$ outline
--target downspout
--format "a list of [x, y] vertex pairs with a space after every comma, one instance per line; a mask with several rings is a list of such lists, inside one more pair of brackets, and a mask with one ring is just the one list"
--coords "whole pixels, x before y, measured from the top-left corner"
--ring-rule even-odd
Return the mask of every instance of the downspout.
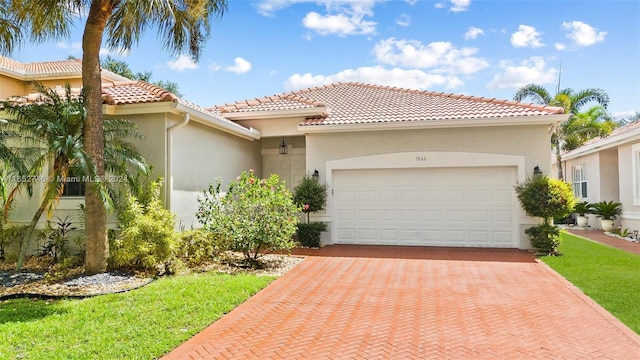
[[172, 165], [171, 159], [172, 149], [172, 135], [173, 131], [177, 129], [185, 126], [189, 123], [190, 119], [190, 114], [187, 112], [185, 112], [183, 120], [167, 128], [167, 138], [165, 162], [165, 172], [166, 176], [165, 183], [165, 208], [171, 211], [171, 194], [173, 187], [173, 183], [171, 167]]

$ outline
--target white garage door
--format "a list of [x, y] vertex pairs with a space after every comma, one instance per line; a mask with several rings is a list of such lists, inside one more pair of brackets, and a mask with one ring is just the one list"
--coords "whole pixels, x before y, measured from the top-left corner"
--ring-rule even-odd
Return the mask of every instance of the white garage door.
[[514, 231], [514, 214], [517, 204], [513, 188], [516, 177], [516, 167], [472, 167], [467, 168], [378, 169], [374, 170], [337, 170], [333, 172], [333, 196], [336, 224], [334, 242], [346, 244], [372, 244], [485, 247], [516, 247], [516, 235]]

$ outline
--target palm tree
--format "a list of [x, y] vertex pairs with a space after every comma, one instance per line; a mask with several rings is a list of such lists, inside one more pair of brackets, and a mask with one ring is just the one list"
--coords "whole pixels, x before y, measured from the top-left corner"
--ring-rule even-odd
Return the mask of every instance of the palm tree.
[[563, 151], [569, 151], [578, 148], [587, 141], [594, 138], [608, 135], [614, 129], [619, 125], [612, 119], [603, 107], [599, 105], [595, 105], [584, 112], [580, 112], [566, 121], [562, 126], [561, 132], [566, 135], [562, 147]]
[[565, 124], [560, 124], [555, 130], [551, 137], [552, 144], [555, 149], [558, 175], [558, 179], [563, 179], [563, 175], [561, 161], [561, 156], [562, 146], [566, 140], [567, 134], [562, 131], [566, 123], [571, 121], [574, 116], [578, 114], [581, 107], [590, 102], [596, 102], [605, 109], [608, 106], [609, 100], [608, 94], [602, 89], [594, 88], [587, 89], [576, 92], [570, 88], [560, 90], [552, 97], [548, 91], [542, 86], [534, 84], [528, 84], [518, 90], [514, 97], [514, 101], [521, 101], [527, 98], [531, 99], [535, 103], [543, 105], [562, 107], [566, 113], [571, 115]]
[[[189, 53], [195, 61], [199, 58], [200, 50], [210, 34], [210, 23], [212, 19], [221, 16], [227, 8], [227, 0], [154, 0], [54, 0], [48, 1], [14, 0], [6, 4], [6, 0], [0, 0], [0, 8], [4, 7], [10, 19], [36, 41], [52, 38], [59, 38], [66, 34], [79, 13], [87, 12], [82, 42], [83, 55], [82, 60], [83, 75], [82, 80], [86, 98], [87, 117], [84, 129], [84, 145], [87, 155], [92, 159], [100, 176], [104, 175], [103, 130], [102, 102], [99, 52], [105, 34], [107, 45], [115, 49], [130, 50], [138, 41], [145, 30], [153, 28], [163, 42], [163, 47], [173, 54]], [[105, 272], [108, 252], [106, 209], [99, 195], [100, 183], [91, 183], [87, 188], [85, 199], [86, 205], [86, 229], [87, 243], [85, 267], [88, 274]]]
[[[26, 179], [45, 184], [38, 209], [32, 219], [21, 243], [17, 266], [17, 270], [22, 268], [28, 245], [36, 225], [45, 210], [51, 212], [58, 202], [63, 193], [65, 185], [71, 174], [91, 183], [98, 183], [98, 196], [102, 204], [111, 204], [108, 185], [104, 180], [97, 181], [100, 175], [93, 161], [84, 148], [84, 130], [86, 126], [87, 113], [82, 94], [73, 97], [68, 84], [64, 96], [36, 82], [33, 88], [44, 96], [41, 102], [29, 104], [13, 101], [4, 102], [5, 111], [14, 118], [7, 120], [6, 127], [22, 140], [22, 144], [16, 150], [29, 166], [29, 175]], [[125, 120], [106, 120], [104, 124], [103, 138], [106, 169], [133, 182], [137, 171], [149, 171], [146, 162], [133, 146], [123, 139], [141, 137], [133, 123]], [[47, 165], [48, 169], [46, 177], [41, 175]], [[15, 199], [11, 195], [6, 203], [10, 203]]]

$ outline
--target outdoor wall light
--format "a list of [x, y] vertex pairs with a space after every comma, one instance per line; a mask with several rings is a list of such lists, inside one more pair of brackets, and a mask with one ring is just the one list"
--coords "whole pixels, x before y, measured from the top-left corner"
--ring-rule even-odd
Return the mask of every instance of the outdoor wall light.
[[319, 171], [316, 169], [315, 169], [312, 175], [312, 178], [316, 180], [316, 181], [319, 180]]
[[542, 171], [540, 170], [539, 166], [536, 165], [534, 168], [533, 173], [534, 176], [541, 175], [542, 175]]
[[288, 153], [288, 148], [286, 143], [285, 142], [284, 138], [283, 138], [281, 143], [279, 147], [279, 154], [283, 155]]

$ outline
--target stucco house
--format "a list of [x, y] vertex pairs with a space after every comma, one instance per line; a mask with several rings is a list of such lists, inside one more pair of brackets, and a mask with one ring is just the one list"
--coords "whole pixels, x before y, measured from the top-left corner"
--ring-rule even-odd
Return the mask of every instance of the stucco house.
[[[242, 170], [261, 167], [260, 152], [260, 133], [254, 129], [247, 128], [176, 96], [154, 85], [141, 81], [132, 81], [103, 69], [102, 74], [103, 110], [105, 118], [124, 118], [135, 122], [146, 139], [133, 141], [141, 153], [153, 167], [154, 175], [165, 179], [165, 185], [161, 197], [166, 206], [178, 215], [178, 226], [188, 228], [196, 223], [197, 198], [214, 178], [234, 179]], [[5, 99], [16, 95], [24, 97], [26, 101], [37, 100], [38, 94], [33, 93], [31, 81], [38, 81], [63, 93], [66, 82], [70, 84], [73, 92], [79, 92], [81, 84], [81, 61], [69, 60], [34, 63], [21, 63], [5, 57], [0, 57], [0, 99]], [[15, 210], [10, 213], [9, 221], [13, 223], [28, 223], [37, 208], [42, 188], [36, 187], [32, 198], [21, 197], [17, 202]], [[64, 194], [54, 216], [63, 217], [67, 215], [78, 216], [78, 205], [84, 202], [83, 194]], [[115, 225], [115, 219], [111, 217], [111, 226]], [[41, 224], [47, 220], [43, 215]]]
[[[264, 174], [275, 173], [294, 184], [301, 175], [317, 172], [320, 180], [328, 185], [327, 211], [315, 219], [330, 222], [330, 231], [324, 234], [323, 244], [374, 244], [530, 248], [524, 229], [538, 222], [523, 213], [512, 187], [532, 174], [535, 167], [549, 171], [550, 161], [548, 154], [551, 126], [567, 118], [562, 109], [486, 98], [411, 90], [358, 83], [337, 83], [309, 89], [217, 106], [210, 109], [243, 126], [258, 129], [262, 135], [261, 146]], [[287, 154], [280, 155], [279, 149], [283, 144]]]
[[[320, 181], [329, 185], [326, 211], [316, 215], [315, 220], [329, 222], [329, 231], [323, 234], [322, 244], [370, 244], [530, 248], [524, 229], [539, 221], [523, 213], [512, 187], [532, 174], [536, 166], [548, 173], [550, 168], [549, 147], [550, 127], [567, 119], [560, 108], [478, 97], [421, 91], [357, 83], [340, 83], [206, 108], [196, 105], [148, 83], [114, 78], [103, 72], [104, 117], [125, 118], [136, 122], [147, 139], [137, 142], [138, 149], [154, 167], [156, 174], [166, 179], [163, 197], [166, 207], [176, 213], [182, 227], [196, 225], [197, 196], [216, 178], [232, 180], [243, 170], [250, 169], [265, 177], [277, 172], [291, 190], [305, 174], [317, 173]], [[33, 79], [3, 70], [4, 62], [0, 61], [0, 98], [12, 95], [29, 95], [28, 81]], [[56, 61], [59, 75], [49, 86], [62, 86], [73, 71], [59, 71], [69, 64]], [[83, 198], [70, 196], [61, 201], [59, 212], [75, 210]], [[14, 221], [27, 221], [31, 202], [26, 201], [22, 208], [14, 213]], [[13, 91], [4, 91], [4, 82], [14, 82]], [[26, 67], [39, 65], [21, 64]]]
[[[623, 229], [640, 230], [640, 122], [634, 122], [616, 129], [609, 136], [592, 139], [580, 147], [562, 155], [562, 165], [566, 180], [573, 185], [574, 193], [580, 200], [589, 202], [610, 201], [620, 202], [622, 206], [622, 213], [615, 225], [621, 225]], [[588, 222], [591, 227], [600, 228], [600, 223], [592, 214]]]

